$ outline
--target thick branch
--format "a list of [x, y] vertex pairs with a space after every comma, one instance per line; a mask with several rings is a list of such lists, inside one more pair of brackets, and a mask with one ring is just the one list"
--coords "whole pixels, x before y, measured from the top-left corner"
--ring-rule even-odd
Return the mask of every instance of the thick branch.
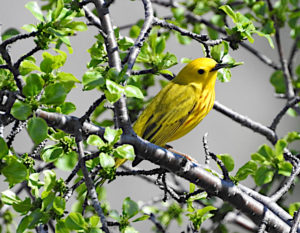
[[[109, 66], [112, 68], [116, 68], [116, 70], [120, 72], [122, 70], [120, 56], [118, 50], [118, 45], [115, 37], [112, 23], [110, 18], [109, 11], [105, 4], [105, 0], [93, 0], [99, 16], [103, 30], [106, 35], [105, 42], [109, 60]], [[130, 122], [126, 105], [126, 101], [124, 96], [114, 104], [115, 108], [115, 114], [117, 121], [116, 127], [122, 128], [124, 132], [133, 133]]]
[[[289, 232], [291, 224], [288, 220], [292, 218], [275, 203], [271, 202], [270, 198], [261, 195], [256, 192], [241, 185], [236, 185], [230, 181], [223, 180], [207, 171], [200, 165], [189, 161], [183, 157], [148, 142], [140, 138], [134, 136], [123, 134], [120, 143], [133, 145], [138, 156], [160, 166], [165, 169], [193, 183], [206, 190], [211, 195], [219, 197], [225, 201], [227, 201], [250, 217], [256, 224], [260, 224], [261, 219], [265, 218], [268, 224], [267, 229], [273, 232]], [[51, 124], [51, 126], [61, 128], [59, 129], [69, 128], [64, 125], [72, 125], [72, 123], [66, 122], [66, 119], [72, 120], [74, 117], [63, 116], [55, 113], [49, 113], [39, 110], [36, 112], [37, 116], [44, 118], [49, 124], [49, 119], [52, 119], [57, 125]], [[104, 129], [87, 123], [83, 125], [83, 131], [87, 133], [97, 134], [102, 136], [104, 132]], [[260, 198], [260, 201], [255, 200]]]

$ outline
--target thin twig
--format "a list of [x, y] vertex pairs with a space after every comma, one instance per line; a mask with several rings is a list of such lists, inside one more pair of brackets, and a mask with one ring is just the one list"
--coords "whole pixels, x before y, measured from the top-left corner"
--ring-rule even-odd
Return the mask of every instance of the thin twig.
[[80, 166], [84, 177], [88, 192], [92, 202], [92, 204], [95, 210], [100, 218], [102, 225], [101, 229], [106, 233], [109, 233], [109, 231], [105, 217], [99, 201], [97, 193], [94, 185], [89, 175], [89, 173], [84, 161], [82, 158], [84, 157], [83, 145], [82, 136], [79, 128], [76, 137], [76, 142], [78, 149], [78, 154]]
[[97, 27], [97, 28], [102, 36], [104, 37], [102, 38], [106, 38], [106, 35], [103, 30], [101, 26], [101, 22], [100, 22], [99, 18], [98, 18], [91, 12], [87, 6], [84, 6], [82, 7], [85, 13], [86, 18], [88, 19], [90, 23], [96, 27]]
[[[149, 68], [151, 69], [141, 70], [133, 70], [131, 71], [131, 75], [137, 75], [152, 74], [157, 74], [157, 70], [153, 68]], [[159, 74], [161, 75], [165, 78], [170, 81], [174, 79], [175, 77], [174, 73], [173, 75], [172, 75], [161, 73]]]
[[179, 27], [173, 24], [169, 23], [164, 20], [159, 19], [155, 17], [154, 16], [153, 25], [159, 26], [173, 30], [178, 32], [182, 35], [187, 36], [194, 39], [199, 42], [208, 46], [213, 46], [222, 43], [223, 39], [211, 40], [208, 39], [210, 38], [206, 35], [201, 35], [194, 33], [191, 32], [185, 29]]
[[297, 50], [298, 52], [298, 44], [300, 40], [300, 36], [298, 36], [294, 41], [292, 46], [291, 49], [290, 54], [288, 60], [288, 65], [289, 71], [291, 75], [292, 79], [294, 75], [294, 68], [293, 66], [294, 62], [296, 55], [295, 57]]
[[134, 176], [141, 175], [148, 176], [160, 174], [166, 173], [166, 170], [161, 168], [155, 168], [157, 169], [147, 170], [149, 171], [145, 170], [137, 170], [121, 171], [116, 171], [116, 176]]
[[145, 18], [144, 23], [142, 27], [138, 37], [135, 42], [133, 46], [132, 46], [128, 55], [127, 63], [128, 65], [127, 72], [129, 75], [134, 65], [135, 61], [144, 42], [151, 30], [154, 17], [153, 14], [153, 10], [152, 5], [150, 0], [142, 0], [144, 6]]
[[32, 56], [32, 55], [42, 49], [37, 45], [37, 46], [33, 48], [33, 49], [26, 54], [20, 57], [14, 65], [15, 69], [19, 69], [19, 67], [22, 61], [25, 61], [23, 60], [30, 56]]
[[214, 105], [214, 109], [223, 114], [227, 116], [231, 119], [241, 124], [241, 125], [251, 129], [255, 132], [265, 136], [272, 144], [275, 144], [277, 140], [277, 136], [275, 132], [269, 128], [259, 123], [254, 121], [249, 118], [238, 113], [232, 110], [216, 101], [215, 101]]
[[80, 118], [80, 122], [82, 123], [88, 119], [89, 119], [91, 115], [94, 111], [105, 99], [106, 98], [105, 95], [101, 95], [101, 97], [94, 102], [89, 108], [85, 114]]
[[263, 219], [257, 231], [257, 233], [264, 233], [266, 229], [267, 224], [265, 220], [266, 219]]
[[273, 120], [273, 121], [270, 126], [270, 129], [274, 131], [275, 131], [277, 126], [282, 118], [288, 110], [290, 108], [294, 106], [298, 103], [300, 102], [300, 97], [298, 96], [296, 96], [296, 97], [288, 101], [284, 107], [276, 116]]
[[294, 184], [295, 180], [299, 174], [300, 172], [300, 163], [298, 163], [296, 167], [295, 165], [291, 174], [288, 178], [284, 185], [277, 191], [272, 195], [271, 195], [270, 199], [274, 202], [277, 202], [282, 196], [288, 192], [293, 184]]
[[[244, 42], [240, 42], [240, 45], [250, 52], [267, 65], [275, 69], [275, 70], [279, 70], [280, 68], [272, 59], [263, 54], [257, 50], [252, 46], [250, 46], [246, 43]], [[198, 17], [193, 14], [189, 12], [186, 15], [186, 17], [190, 20], [202, 23], [216, 31], [221, 33], [225, 35], [227, 35], [226, 31], [222, 28], [219, 27], [205, 19], [201, 17]]]
[[[286, 59], [284, 57], [283, 53], [283, 49], [281, 41], [280, 32], [280, 28], [278, 24], [278, 20], [276, 16], [276, 14], [271, 14], [271, 17], [274, 22], [275, 30], [275, 39], [280, 62], [281, 64], [281, 69], [283, 73], [285, 82], [286, 89], [285, 93], [288, 100], [292, 99], [295, 95], [293, 88], [292, 81], [288, 66]], [[272, 12], [273, 11], [273, 7], [271, 2], [272, 1], [268, 0], [266, 1], [270, 12]]]
[[157, 230], [157, 232], [164, 233], [166, 232], [161, 223], [158, 221], [153, 213], [150, 213], [150, 217], [149, 220], [154, 223], [155, 226]]
[[205, 165], [208, 165], [209, 163], [209, 152], [207, 139], [208, 133], [206, 132], [203, 137], [203, 146], [205, 154]]
[[296, 210], [298, 211], [295, 211], [293, 220], [293, 224], [290, 230], [290, 233], [296, 233], [300, 222], [300, 209]]
[[26, 38], [35, 37], [38, 33], [38, 31], [33, 31], [33, 32], [26, 34], [19, 34], [12, 37], [2, 42], [2, 44], [0, 44], [0, 48], [1, 47], [5, 48], [6, 46], [15, 42], [19, 40], [26, 39]]

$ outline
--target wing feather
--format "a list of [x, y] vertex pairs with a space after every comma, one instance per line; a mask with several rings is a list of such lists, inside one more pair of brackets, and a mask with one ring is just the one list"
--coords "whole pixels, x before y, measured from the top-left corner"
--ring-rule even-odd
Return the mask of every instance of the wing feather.
[[181, 127], [195, 107], [197, 103], [197, 96], [196, 89], [190, 85], [180, 86], [180, 84], [173, 83], [169, 83], [166, 87], [162, 89], [159, 93], [146, 108], [140, 116], [134, 125], [133, 128], [138, 135], [147, 140], [158, 145], [163, 146], [168, 142], [169, 142], [171, 138], [175, 138], [177, 133], [182, 134]]

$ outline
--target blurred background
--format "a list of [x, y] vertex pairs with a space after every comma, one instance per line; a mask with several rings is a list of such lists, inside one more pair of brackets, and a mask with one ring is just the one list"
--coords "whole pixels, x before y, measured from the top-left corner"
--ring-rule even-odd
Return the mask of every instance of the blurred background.
[[[224, 83], [217, 81], [216, 88], [216, 100], [235, 111], [267, 126], [271, 124], [274, 117], [284, 106], [285, 101], [274, 97], [274, 89], [269, 80], [273, 70], [261, 62], [241, 46], [237, 51], [230, 50], [230, 55], [237, 61], [241, 61], [245, 64], [232, 70], [232, 77], [230, 82]], [[257, 151], [260, 145], [269, 143], [264, 137], [236, 123], [213, 109], [204, 120], [191, 133], [176, 141], [169, 143], [177, 150], [189, 154], [201, 163], [204, 163], [204, 153], [202, 143], [202, 136], [208, 131], [208, 144], [210, 151], [219, 154], [227, 153], [233, 156], [235, 163], [235, 170], [231, 173], [234, 175], [238, 168], [250, 159], [251, 154]], [[107, 186], [107, 198], [110, 202], [112, 209], [121, 209], [122, 203], [125, 197], [130, 196], [133, 200], [147, 201], [164, 193], [153, 185], [146, 183], [138, 178], [125, 178], [121, 177]], [[88, 31], [82, 32], [70, 39], [74, 50], [73, 54], [69, 54], [63, 71], [71, 73], [81, 80], [82, 76], [87, 71], [86, 64], [91, 59], [87, 50], [95, 41], [94, 37], [97, 33], [96, 28], [90, 27]], [[20, 28], [25, 24], [36, 23], [36, 20], [24, 6], [29, 1], [23, 0], [1, 0], [0, 16], [1, 32], [13, 27], [25, 32]], [[119, 27], [137, 22], [144, 15], [142, 1], [121, 0], [114, 3], [111, 8], [111, 15], [114, 25]], [[192, 59], [204, 56], [201, 45], [195, 41], [186, 46], [181, 46], [173, 36], [168, 42], [166, 50], [176, 55], [179, 63], [170, 70], [176, 74], [185, 65], [180, 63], [180, 59], [184, 57]], [[87, 110], [89, 105], [100, 96], [100, 92], [94, 91], [82, 92], [82, 85], [78, 84], [76, 89], [72, 90], [68, 100], [76, 104], [78, 110], [71, 114], [79, 117]], [[279, 125], [277, 133], [279, 137], [284, 137], [288, 131], [300, 131], [299, 117], [295, 118], [285, 115]], [[271, 48], [266, 39], [255, 37], [255, 43], [250, 45], [279, 63], [276, 49]], [[33, 48], [32, 39], [19, 41], [10, 47], [14, 60]], [[30, 151], [32, 147], [32, 142], [24, 132], [17, 136], [14, 144], [20, 151]], [[281, 33], [283, 39], [284, 53], [289, 54], [291, 43], [288, 28]], [[158, 17], [167, 16], [171, 14], [168, 9], [153, 5]], [[148, 232], [152, 225], [144, 221], [136, 227], [141, 232]], [[299, 187], [296, 187], [293, 197], [289, 199], [287, 203], [299, 201]], [[153, 96], [159, 91], [159, 84], [150, 90]], [[143, 162], [141, 168], [149, 168], [153, 167], [149, 162]], [[181, 232], [177, 226], [173, 226], [169, 232]], [[248, 179], [244, 183], [250, 187], [254, 185], [252, 181]], [[6, 184], [1, 183], [1, 191], [7, 189]], [[127, 35], [128, 31], [124, 30], [120, 34]], [[300, 144], [292, 145], [300, 150]], [[189, 183], [183, 182], [187, 188]], [[42, 57], [40, 52], [36, 57]], [[299, 64], [299, 55], [296, 62]], [[235, 228], [239, 232], [243, 232], [239, 229]], [[41, 1], [37, 2], [42, 5]]]

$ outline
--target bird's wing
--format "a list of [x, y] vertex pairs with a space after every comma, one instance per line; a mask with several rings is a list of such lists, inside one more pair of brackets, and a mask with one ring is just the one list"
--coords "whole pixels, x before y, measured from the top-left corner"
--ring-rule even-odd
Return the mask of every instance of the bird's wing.
[[158, 145], [163, 146], [168, 142], [175, 138], [175, 134], [182, 134], [183, 127], [181, 127], [195, 107], [197, 103], [197, 94], [195, 94], [195, 88], [187, 85], [183, 86], [175, 83], [171, 83], [161, 90], [143, 112], [134, 125], [133, 128], [138, 135], [147, 140]]

